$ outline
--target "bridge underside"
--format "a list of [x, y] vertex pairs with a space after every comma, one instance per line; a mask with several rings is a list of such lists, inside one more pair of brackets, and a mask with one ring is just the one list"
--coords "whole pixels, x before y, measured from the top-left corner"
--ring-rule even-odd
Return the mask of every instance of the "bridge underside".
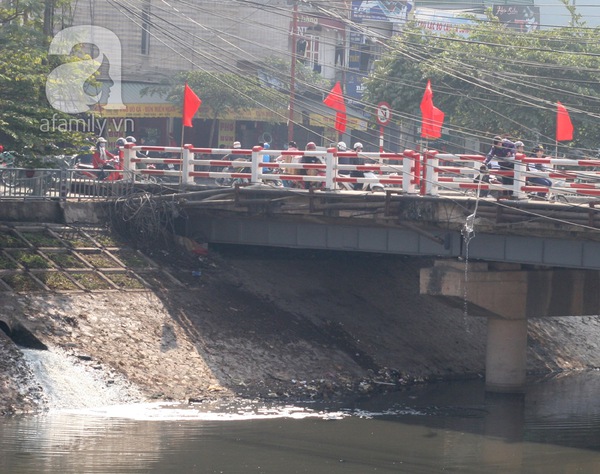
[[466, 272], [464, 265], [459, 265], [455, 262], [437, 261], [433, 267], [421, 270], [420, 281], [421, 293], [440, 297], [444, 301], [454, 307], [458, 302], [466, 303], [470, 315], [487, 317], [486, 386], [489, 391], [508, 392], [521, 391], [525, 384], [527, 340], [527, 319], [551, 316], [579, 316], [600, 314], [600, 271], [565, 269], [522, 269], [517, 265], [476, 263], [469, 266]]
[[477, 233], [470, 241], [467, 247], [460, 232], [452, 230], [428, 229], [410, 223], [391, 225], [382, 225], [354, 219], [352, 224], [315, 216], [289, 218], [280, 216], [243, 216], [211, 215], [203, 213], [196, 214], [192, 213], [188, 223], [188, 229], [192, 235], [200, 235], [209, 243], [220, 243], [294, 248], [387, 253], [417, 256], [431, 256], [517, 263], [553, 267], [563, 267], [600, 270], [600, 242], [549, 238], [543, 237]]

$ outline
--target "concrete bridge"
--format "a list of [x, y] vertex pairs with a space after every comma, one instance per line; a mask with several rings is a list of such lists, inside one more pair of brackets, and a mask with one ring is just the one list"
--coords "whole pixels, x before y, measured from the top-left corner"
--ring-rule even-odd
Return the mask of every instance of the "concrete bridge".
[[468, 315], [487, 318], [486, 389], [498, 392], [520, 392], [524, 386], [526, 373], [527, 319], [552, 316], [600, 315], [600, 236], [594, 203], [579, 206], [515, 201], [478, 201], [472, 198], [435, 199], [391, 194], [376, 197], [358, 193], [341, 195], [337, 193], [284, 193], [266, 189], [239, 188], [230, 192], [185, 202], [189, 231], [200, 240], [216, 243], [401, 254], [436, 258], [436, 265], [421, 272], [421, 293], [438, 297], [453, 307], [467, 307]]
[[[279, 189], [264, 185], [252, 185], [243, 187], [223, 188], [199, 186], [181, 193], [159, 195], [160, 188], [145, 187], [146, 191], [155, 192], [151, 200], [169, 202], [187, 236], [202, 242], [383, 253], [436, 257], [435, 267], [423, 270], [421, 277], [421, 293], [439, 297], [452, 306], [467, 304], [469, 315], [488, 318], [488, 331], [486, 366], [486, 385], [489, 391], [508, 392], [521, 391], [525, 381], [527, 337], [527, 320], [534, 317], [600, 315], [600, 223], [596, 202], [574, 203], [485, 199], [460, 194], [440, 196], [416, 195], [389, 188], [385, 193], [330, 190], [318, 191]], [[105, 219], [112, 202], [89, 202], [79, 201], [3, 202], [0, 220], [44, 220], [42, 212], [68, 223]], [[129, 207], [150, 202], [147, 196], [142, 199], [133, 195], [126, 199]]]

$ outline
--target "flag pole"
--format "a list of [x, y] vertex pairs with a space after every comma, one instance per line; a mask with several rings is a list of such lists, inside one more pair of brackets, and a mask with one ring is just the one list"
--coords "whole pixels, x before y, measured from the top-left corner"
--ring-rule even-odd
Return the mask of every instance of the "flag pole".
[[180, 143], [180, 147], [183, 148], [184, 140], [184, 133], [185, 129], [184, 122], [185, 104], [186, 92], [187, 80], [184, 85], [184, 88], [182, 96], [182, 102], [181, 111], [182, 109], [181, 118], [181, 132]]

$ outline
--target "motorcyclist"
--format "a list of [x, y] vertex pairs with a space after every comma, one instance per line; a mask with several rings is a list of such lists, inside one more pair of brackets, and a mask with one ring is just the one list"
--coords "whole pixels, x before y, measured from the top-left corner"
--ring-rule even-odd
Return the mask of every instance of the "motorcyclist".
[[103, 170], [108, 169], [115, 170], [115, 164], [117, 161], [117, 157], [112, 153], [106, 150], [107, 141], [104, 137], [99, 137], [96, 143], [95, 150], [93, 156], [92, 164], [95, 169], [99, 169], [101, 170], [98, 176], [98, 180], [104, 180], [109, 175]]
[[[308, 154], [304, 154], [300, 159], [300, 163], [322, 163], [318, 156]], [[299, 169], [298, 172], [299, 175], [307, 176], [308, 175], [313, 176], [318, 174], [318, 170], [314, 169]], [[313, 142], [307, 142], [305, 149], [307, 151], [316, 151], [318, 146]], [[304, 189], [309, 189], [315, 186], [317, 183], [305, 181], [300, 183]]]
[[[362, 143], [356, 142], [353, 147], [353, 149], [357, 154], [357, 158], [349, 158], [350, 164], [359, 165], [363, 165], [365, 161], [363, 157], [358, 156], [362, 152], [363, 148]], [[365, 176], [363, 171], [353, 170], [349, 173], [351, 177], [361, 178]], [[354, 183], [354, 190], [363, 190], [363, 183]]]
[[[338, 152], [346, 152], [347, 150], [347, 146], [345, 142], [343, 141], [339, 141], [336, 147]], [[338, 158], [338, 164], [350, 164], [350, 158], [346, 157], [342, 157]], [[338, 173], [341, 175], [348, 175], [351, 173], [347, 170], [343, 170]]]

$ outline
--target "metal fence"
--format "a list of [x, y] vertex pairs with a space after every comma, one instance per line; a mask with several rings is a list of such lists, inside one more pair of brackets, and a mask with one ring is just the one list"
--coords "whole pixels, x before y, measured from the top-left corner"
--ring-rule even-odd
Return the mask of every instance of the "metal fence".
[[0, 199], [21, 200], [102, 200], [127, 195], [134, 191], [136, 183], [140, 179], [131, 172], [121, 171], [108, 172], [94, 169], [84, 171], [77, 169], [43, 169], [1, 168], [0, 173]]

